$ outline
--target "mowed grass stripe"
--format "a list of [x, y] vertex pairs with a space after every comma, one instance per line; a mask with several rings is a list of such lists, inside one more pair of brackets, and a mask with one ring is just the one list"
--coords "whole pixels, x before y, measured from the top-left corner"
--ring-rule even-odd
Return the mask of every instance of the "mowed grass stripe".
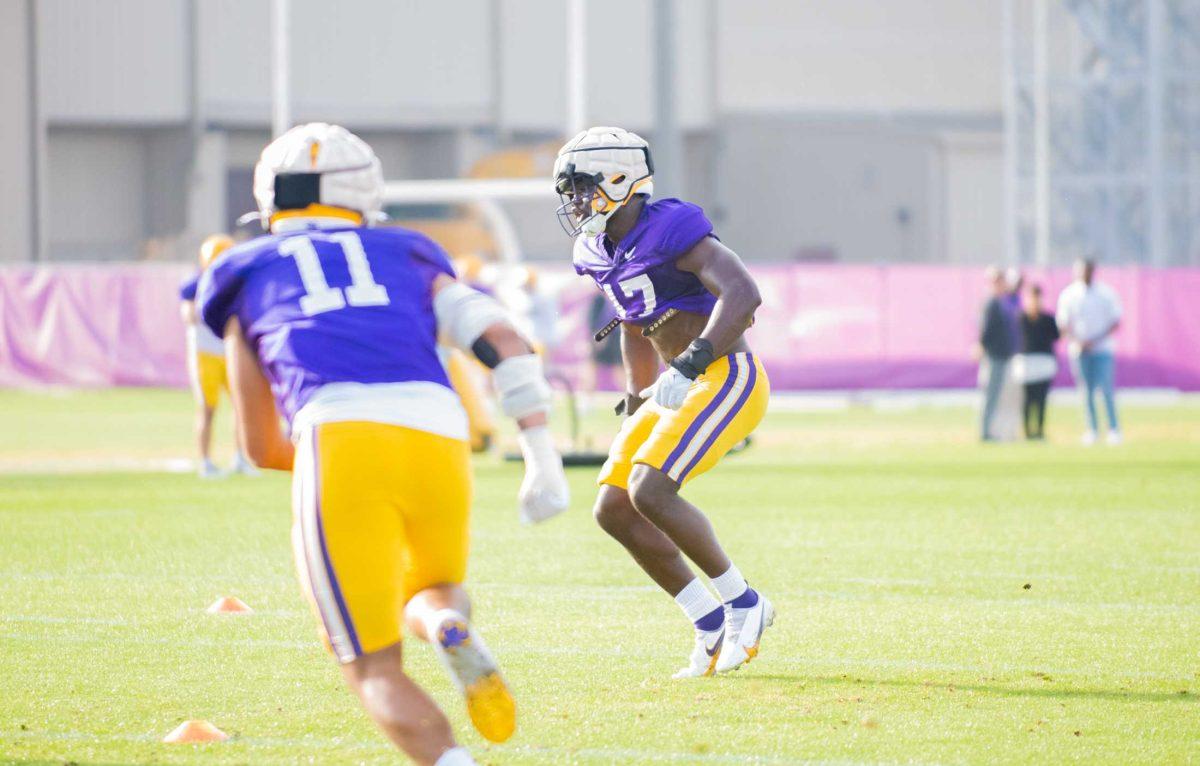
[[[519, 694], [520, 724], [513, 744], [490, 750], [468, 727], [461, 704], [426, 646], [406, 646], [406, 664], [446, 709], [464, 742], [491, 764], [768, 763], [1186, 763], [1196, 760], [1200, 693], [1200, 504], [1196, 476], [1200, 407], [1185, 404], [1172, 410], [1126, 409], [1127, 446], [1089, 451], [1076, 446], [1077, 412], [1053, 409], [1049, 444], [981, 447], [970, 442], [974, 416], [964, 409], [771, 415], [755, 447], [688, 486], [687, 495], [708, 511], [738, 564], [783, 610], [755, 662], [733, 677], [675, 684], [668, 678], [687, 651], [687, 622], [589, 518], [594, 473], [570, 472], [576, 508], [550, 525], [523, 529], [515, 521], [516, 466], [479, 459], [470, 583], [480, 624]], [[0, 763], [394, 763], [394, 755], [363, 715], [319, 643], [291, 572], [287, 476], [203, 483], [186, 474], [96, 472], [0, 477]], [[66, 461], [93, 455], [162, 461], [187, 452], [191, 412], [185, 393], [120, 391], [55, 398], [0, 393], [0, 408], [20, 406], [16, 420], [39, 431], [0, 434], [0, 460], [31, 453]], [[205, 717], [240, 738], [227, 746], [171, 748], [156, 739], [188, 717]], [[218, 595], [238, 595], [260, 612], [247, 618], [210, 617], [202, 611]], [[600, 442], [618, 421], [597, 415], [586, 424]]]

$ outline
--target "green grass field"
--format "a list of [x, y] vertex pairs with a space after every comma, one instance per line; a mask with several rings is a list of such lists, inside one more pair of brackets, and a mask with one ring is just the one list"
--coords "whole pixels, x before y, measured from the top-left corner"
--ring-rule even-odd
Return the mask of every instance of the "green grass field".
[[[520, 728], [509, 744], [489, 747], [467, 727], [462, 706], [426, 647], [410, 642], [407, 665], [444, 705], [464, 742], [489, 764], [996, 763], [1200, 763], [1200, 405], [1125, 409], [1127, 444], [1117, 449], [1076, 447], [1079, 414], [1064, 406], [1051, 411], [1050, 444], [977, 445], [966, 408], [770, 415], [755, 446], [689, 486], [686, 494], [710, 513], [735, 562], [780, 609], [758, 660], [730, 678], [670, 681], [689, 647], [690, 626], [590, 519], [594, 468], [571, 472], [575, 506], [569, 515], [537, 529], [518, 527], [514, 501], [519, 469], [493, 457], [479, 458], [470, 584], [478, 619], [518, 696]], [[0, 762], [50, 764], [237, 763], [384, 764], [399, 761], [343, 686], [294, 582], [289, 544], [288, 478], [278, 475], [207, 482], [168, 469], [190, 454], [190, 407], [185, 392], [123, 391], [0, 395]], [[234, 736], [227, 744], [201, 746], [159, 744], [162, 736], [186, 718], [206, 718]], [[223, 594], [237, 595], [257, 610], [251, 617], [210, 617], [203, 609]], [[599, 444], [616, 422], [596, 415]]]

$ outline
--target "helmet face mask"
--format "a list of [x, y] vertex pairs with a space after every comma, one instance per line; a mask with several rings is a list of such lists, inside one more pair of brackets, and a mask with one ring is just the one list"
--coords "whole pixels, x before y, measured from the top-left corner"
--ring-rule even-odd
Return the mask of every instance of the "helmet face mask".
[[576, 173], [572, 164], [557, 180], [556, 187], [562, 201], [556, 212], [560, 224], [568, 236], [575, 237], [582, 233], [597, 216], [603, 215], [612, 204], [603, 193], [600, 184], [600, 178], [583, 173]]
[[653, 191], [653, 166], [648, 144], [636, 134], [615, 127], [594, 127], [577, 135], [560, 150], [555, 163], [555, 186], [563, 202], [556, 211], [564, 231], [573, 238], [581, 234], [595, 235], [603, 232], [610, 217], [620, 208], [639, 194], [651, 195]]

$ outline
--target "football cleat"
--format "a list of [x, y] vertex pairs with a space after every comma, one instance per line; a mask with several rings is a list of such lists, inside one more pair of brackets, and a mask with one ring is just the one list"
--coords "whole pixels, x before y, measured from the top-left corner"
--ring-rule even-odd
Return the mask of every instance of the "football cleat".
[[775, 615], [774, 607], [762, 594], [758, 594], [758, 600], [753, 606], [745, 608], [735, 608], [727, 606], [726, 633], [715, 668], [718, 673], [733, 671], [757, 656], [762, 635], [766, 628], [772, 625]]
[[200, 478], [207, 479], [211, 479], [222, 478], [224, 475], [218, 467], [210, 460], [205, 459], [201, 462], [197, 470], [197, 474]]
[[696, 630], [694, 646], [689, 659], [689, 664], [675, 673], [672, 677], [676, 679], [713, 676], [725, 635], [725, 628], [714, 631]]
[[507, 740], [514, 732], [516, 719], [515, 702], [493, 658], [479, 637], [464, 620], [448, 619], [439, 626], [433, 644], [436, 654], [465, 698], [469, 717], [480, 734], [491, 742], [499, 743]]
[[235, 457], [234, 461], [230, 469], [232, 473], [248, 476], [256, 476], [260, 475], [260, 471], [239, 452]]

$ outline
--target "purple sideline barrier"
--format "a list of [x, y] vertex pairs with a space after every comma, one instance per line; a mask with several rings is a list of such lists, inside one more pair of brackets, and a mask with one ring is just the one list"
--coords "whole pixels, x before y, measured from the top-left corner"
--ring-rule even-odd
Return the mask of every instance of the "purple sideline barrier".
[[[939, 266], [895, 266], [779, 265], [753, 268], [765, 298], [749, 340], [766, 365], [775, 390], [965, 388], [975, 386], [975, 366], [969, 356], [985, 291], [981, 269]], [[185, 386], [187, 382], [183, 327], [178, 312], [177, 288], [189, 272], [187, 264], [123, 264], [0, 268], [0, 386]], [[1100, 278], [1115, 287], [1125, 304], [1126, 317], [1119, 335], [1118, 382], [1125, 386], [1158, 386], [1200, 391], [1200, 269], [1101, 268]], [[562, 339], [550, 356], [554, 365], [568, 371], [591, 352], [584, 310], [595, 290], [582, 279], [570, 278], [561, 294]], [[1071, 279], [1069, 269], [1027, 271], [1027, 277], [1044, 285], [1050, 309], [1061, 287]], [[1064, 364], [1059, 383], [1071, 382]]]

